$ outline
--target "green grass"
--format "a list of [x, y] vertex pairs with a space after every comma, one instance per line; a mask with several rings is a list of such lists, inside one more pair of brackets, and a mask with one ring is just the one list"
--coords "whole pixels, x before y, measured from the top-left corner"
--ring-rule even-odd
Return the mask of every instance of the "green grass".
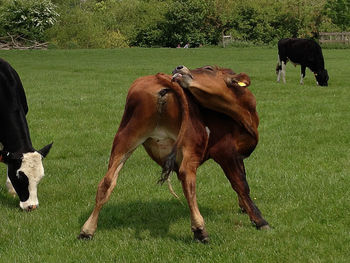
[[[300, 68], [287, 65], [287, 85], [276, 83], [275, 69], [277, 58], [277, 50], [268, 48], [146, 49], [131, 48], [116, 50], [86, 50], [0, 51], [0, 56], [10, 62], [20, 75], [25, 88], [29, 105], [28, 119], [33, 143], [38, 149], [52, 141], [54, 145], [44, 164], [46, 175], [39, 186], [40, 208], [32, 213], [21, 212], [18, 207], [19, 200], [8, 195], [5, 188], [6, 170], [4, 165], [0, 165], [0, 262], [15, 262], [348, 262], [350, 255], [350, 192], [350, 97], [349, 50], [324, 50], [325, 63], [330, 75], [329, 87], [317, 87], [312, 73], [308, 70], [304, 86], [299, 85]], [[237, 72], [246, 72], [251, 76], [252, 84], [250, 88], [256, 96], [260, 118], [260, 141], [256, 150], [245, 163], [252, 197], [274, 230], [257, 232], [251, 225], [247, 216], [238, 212], [237, 198], [219, 167], [212, 160], [206, 163], [198, 170], [198, 203], [211, 238], [209, 246], [193, 242], [188, 208], [173, 198], [166, 188], [156, 184], [162, 170], [147, 155], [141, 147], [134, 153], [124, 167], [110, 201], [105, 206], [100, 215], [99, 227], [93, 240], [88, 242], [77, 240], [80, 229], [93, 208], [97, 184], [104, 175], [113, 138], [122, 116], [127, 91], [133, 80], [140, 76], [161, 72], [170, 73], [174, 67], [181, 64], [191, 68], [210, 64], [233, 68]], [[174, 188], [185, 204], [179, 182], [173, 177]]]

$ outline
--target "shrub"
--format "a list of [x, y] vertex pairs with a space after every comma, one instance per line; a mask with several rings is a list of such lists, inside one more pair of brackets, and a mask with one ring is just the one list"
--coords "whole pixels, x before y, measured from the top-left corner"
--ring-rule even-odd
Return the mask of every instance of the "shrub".
[[262, 0], [258, 1], [254, 0], [83, 0], [52, 0], [61, 7], [61, 14], [60, 21], [50, 31], [50, 36], [56, 46], [67, 47], [101, 48], [105, 47], [144, 46], [150, 47], [158, 46], [175, 47], [179, 44], [183, 45], [189, 42], [191, 47], [203, 45], [217, 45], [221, 39], [223, 33], [232, 35], [235, 40], [243, 43], [250, 42], [256, 44], [274, 44], [280, 39], [286, 37], [299, 37], [316, 38], [319, 31], [336, 31], [349, 27], [348, 11], [350, 7], [347, 0]]
[[54, 25], [59, 14], [55, 11], [56, 7], [50, 0], [15, 0], [13, 1], [6, 1], [2, 6], [0, 12], [1, 14], [0, 19], [0, 23], [2, 26], [2, 31], [7, 33], [11, 35], [18, 35], [22, 37], [30, 40], [43, 41], [45, 37], [45, 30]]
[[325, 6], [325, 13], [331, 18], [332, 22], [336, 25], [343, 31], [345, 31], [350, 30], [350, 1], [348, 0], [327, 0], [327, 2]]
[[74, 8], [71, 8], [69, 12], [61, 15], [60, 19], [54, 27], [49, 30], [48, 35], [54, 44], [61, 48], [95, 48], [100, 47], [102, 37], [104, 37], [103, 32], [103, 28], [100, 24], [95, 21], [95, 17], [90, 13], [85, 12], [78, 7]]
[[103, 46], [105, 48], [117, 48], [128, 47], [127, 39], [118, 31], [108, 31], [105, 36], [105, 40]]
[[127, 47], [128, 43], [125, 36], [117, 30], [108, 30], [101, 16], [89, 10], [84, 10], [77, 6], [69, 9], [70, 11], [63, 14], [55, 26], [48, 31], [48, 35], [52, 42], [53, 46], [56, 46], [60, 48], [106, 48]]
[[170, 5], [165, 15], [165, 21], [159, 24], [163, 36], [161, 44], [164, 46], [175, 47], [179, 44], [183, 44], [190, 43], [191, 46], [197, 46], [209, 44], [217, 44], [221, 35], [221, 29], [217, 30], [216, 25], [221, 23], [216, 23], [219, 19], [215, 12], [214, 0], [209, 0], [205, 1], [201, 0], [175, 0]]
[[150, 0], [144, 1], [137, 0], [119, 1], [107, 0], [96, 3], [93, 8], [99, 17], [103, 17], [103, 22], [106, 29], [110, 31], [120, 32], [127, 40], [130, 45], [139, 46], [158, 46], [162, 37], [162, 33], [159, 27], [159, 24], [164, 21], [164, 14], [167, 9], [167, 1]]

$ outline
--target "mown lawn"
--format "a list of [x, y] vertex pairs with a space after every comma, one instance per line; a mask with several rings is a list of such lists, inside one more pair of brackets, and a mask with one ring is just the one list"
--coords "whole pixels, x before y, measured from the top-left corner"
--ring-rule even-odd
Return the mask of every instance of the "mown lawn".
[[[6, 167], [0, 164], [0, 262], [275, 262], [350, 262], [350, 76], [349, 50], [324, 50], [325, 63], [330, 75], [329, 87], [317, 87], [312, 72], [308, 71], [304, 86], [299, 85], [300, 67], [287, 66], [287, 85], [277, 84], [275, 72], [277, 53], [275, 49], [255, 48], [149, 49], [132, 48], [116, 50], [58, 50], [36, 51], [0, 51], [0, 56], [10, 62], [20, 75], [26, 91], [29, 104], [28, 120], [33, 143], [38, 149], [52, 141], [54, 145], [44, 164], [46, 175], [39, 186], [40, 209], [30, 213], [21, 212], [18, 206], [19, 200], [8, 195], [5, 188]], [[140, 76], [161, 72], [170, 73], [174, 67], [183, 64], [190, 68], [206, 65], [217, 65], [248, 73], [252, 81], [251, 89], [256, 96], [260, 118], [260, 141], [256, 150], [245, 163], [252, 196], [266, 219], [274, 229], [270, 231], [257, 231], [251, 225], [247, 215], [239, 213], [236, 196], [218, 165], [210, 160], [198, 170], [198, 203], [211, 238], [209, 246], [192, 242], [189, 212], [178, 181], [173, 177], [175, 191], [180, 194], [182, 203], [172, 197], [166, 188], [156, 184], [161, 170], [140, 147], [124, 166], [111, 199], [102, 210], [96, 235], [92, 241], [77, 240], [80, 229], [93, 208], [97, 184], [105, 174], [112, 141], [122, 116], [127, 91], [133, 80]]]

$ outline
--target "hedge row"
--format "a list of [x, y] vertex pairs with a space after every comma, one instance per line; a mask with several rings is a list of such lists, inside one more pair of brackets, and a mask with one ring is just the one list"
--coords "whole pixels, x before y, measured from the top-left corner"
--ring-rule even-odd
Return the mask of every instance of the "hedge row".
[[209, 0], [61, 0], [0, 0], [0, 34], [19, 34], [23, 37], [40, 41], [48, 41], [54, 46], [61, 48], [108, 48], [134, 46], [143, 46], [152, 47], [156, 46], [171, 47], [188, 43], [192, 46], [209, 45], [216, 45], [220, 42], [222, 34], [231, 34], [235, 40], [259, 44], [271, 44], [284, 37], [300, 37], [317, 38], [319, 31], [339, 31], [350, 30], [350, 1], [346, 0]]

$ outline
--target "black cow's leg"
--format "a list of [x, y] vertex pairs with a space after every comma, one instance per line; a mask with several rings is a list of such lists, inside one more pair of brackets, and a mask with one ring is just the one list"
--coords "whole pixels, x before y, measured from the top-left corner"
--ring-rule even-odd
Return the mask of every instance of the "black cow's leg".
[[277, 78], [277, 82], [280, 82], [280, 79], [282, 70], [282, 66], [281, 61], [279, 55], [278, 58], [276, 69]]
[[287, 61], [282, 54], [282, 58], [279, 54], [278, 57], [278, 62], [276, 67], [277, 81], [278, 82], [280, 82], [281, 75], [282, 77], [283, 83], [286, 83], [285, 75], [286, 73], [286, 65]]
[[9, 194], [11, 194], [12, 196], [16, 196], [17, 194], [8, 176], [7, 175], [6, 186], [7, 187]]
[[286, 63], [285, 61], [281, 61], [281, 72], [284, 85], [286, 82], [286, 77], [285, 79], [286, 71]]
[[246, 175], [243, 160], [238, 158], [233, 158], [230, 160], [226, 159], [226, 160], [221, 159], [218, 163], [220, 164], [224, 171], [226, 176], [230, 182], [232, 187], [236, 192], [238, 196], [239, 201], [239, 205], [242, 211], [246, 212], [249, 216], [251, 221], [256, 227], [258, 229], [268, 229], [269, 225], [267, 221], [263, 218], [261, 212], [251, 199], [250, 194], [250, 189], [247, 181], [246, 180]]
[[305, 74], [306, 66], [305, 65], [301, 65], [301, 75], [300, 84], [303, 85], [303, 79], [305, 78]]

